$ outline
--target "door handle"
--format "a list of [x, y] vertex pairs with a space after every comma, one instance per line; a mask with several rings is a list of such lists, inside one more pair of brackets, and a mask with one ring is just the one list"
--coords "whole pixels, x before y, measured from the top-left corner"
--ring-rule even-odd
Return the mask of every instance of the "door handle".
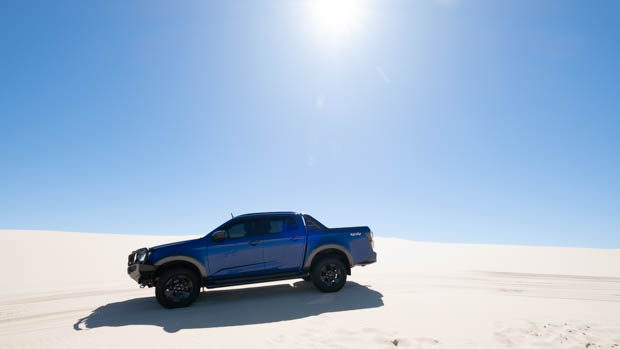
[[262, 241], [260, 241], [256, 240], [258, 241], [252, 241], [248, 243], [253, 246], [257, 245]]

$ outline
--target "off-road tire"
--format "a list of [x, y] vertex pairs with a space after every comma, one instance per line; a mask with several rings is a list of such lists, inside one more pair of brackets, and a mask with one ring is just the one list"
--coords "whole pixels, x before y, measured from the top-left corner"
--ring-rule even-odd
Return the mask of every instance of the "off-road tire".
[[311, 279], [314, 285], [320, 290], [324, 292], [337, 292], [345, 285], [347, 276], [347, 269], [342, 260], [336, 257], [325, 257], [314, 263], [311, 272]]
[[160, 305], [168, 309], [186, 307], [190, 305], [196, 300], [199, 295], [201, 287], [200, 279], [196, 273], [188, 268], [180, 267], [174, 267], [163, 271], [156, 283], [156, 298]]

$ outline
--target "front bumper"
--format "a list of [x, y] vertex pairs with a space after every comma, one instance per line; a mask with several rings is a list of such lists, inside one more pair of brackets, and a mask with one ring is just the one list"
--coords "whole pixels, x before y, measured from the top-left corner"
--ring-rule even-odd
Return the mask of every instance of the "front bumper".
[[140, 284], [147, 284], [153, 279], [154, 273], [156, 269], [156, 266], [148, 264], [135, 264], [127, 266], [127, 272], [131, 278]]

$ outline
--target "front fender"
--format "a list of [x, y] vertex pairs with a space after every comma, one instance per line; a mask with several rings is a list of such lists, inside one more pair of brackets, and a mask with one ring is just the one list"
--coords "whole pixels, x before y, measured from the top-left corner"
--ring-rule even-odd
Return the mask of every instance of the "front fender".
[[207, 272], [205, 266], [196, 259], [192, 257], [181, 255], [176, 255], [174, 256], [168, 256], [164, 258], [158, 260], [154, 265], [158, 267], [167, 263], [181, 261], [190, 263], [196, 267], [200, 272], [202, 278], [207, 278]]

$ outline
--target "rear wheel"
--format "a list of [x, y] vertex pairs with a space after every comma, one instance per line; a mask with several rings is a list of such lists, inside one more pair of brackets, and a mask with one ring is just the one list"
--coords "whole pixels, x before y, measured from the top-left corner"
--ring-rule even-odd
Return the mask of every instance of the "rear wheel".
[[311, 271], [311, 279], [315, 286], [320, 290], [324, 292], [335, 292], [340, 290], [346, 282], [347, 274], [347, 270], [345, 265], [340, 259], [333, 257], [326, 257], [315, 263]]
[[157, 281], [156, 288], [156, 297], [158, 302], [165, 308], [177, 308], [189, 306], [195, 301], [199, 294], [201, 286], [198, 276], [192, 271], [186, 268], [180, 267], [167, 269], [162, 273]]

